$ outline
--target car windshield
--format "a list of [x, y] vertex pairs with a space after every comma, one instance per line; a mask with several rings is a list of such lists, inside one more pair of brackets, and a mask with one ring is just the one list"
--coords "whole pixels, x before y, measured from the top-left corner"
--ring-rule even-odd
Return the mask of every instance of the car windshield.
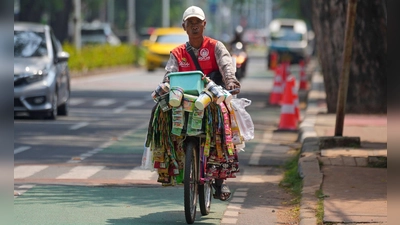
[[14, 57], [26, 57], [24, 58], [33, 57], [38, 57], [47, 56], [48, 54], [48, 50], [46, 45], [45, 36], [44, 32], [22, 31], [14, 31]]
[[82, 36], [89, 35], [105, 35], [103, 29], [83, 29], [81, 30], [81, 34]]
[[187, 35], [185, 34], [170, 34], [168, 35], [161, 35], [157, 37], [156, 42], [159, 43], [175, 43], [179, 44], [184, 43], [188, 41]]
[[302, 41], [302, 34], [300, 33], [295, 32], [292, 28], [287, 28], [281, 27], [281, 29], [277, 32], [275, 32], [271, 33], [271, 40], [274, 41]]

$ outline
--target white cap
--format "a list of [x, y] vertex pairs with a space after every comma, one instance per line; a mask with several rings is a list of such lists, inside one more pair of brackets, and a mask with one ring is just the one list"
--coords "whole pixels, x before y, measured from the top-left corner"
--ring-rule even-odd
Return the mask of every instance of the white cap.
[[204, 20], [205, 19], [205, 15], [202, 9], [196, 6], [190, 6], [190, 7], [186, 9], [183, 15], [183, 21], [191, 17], [196, 17], [200, 19], [200, 20]]

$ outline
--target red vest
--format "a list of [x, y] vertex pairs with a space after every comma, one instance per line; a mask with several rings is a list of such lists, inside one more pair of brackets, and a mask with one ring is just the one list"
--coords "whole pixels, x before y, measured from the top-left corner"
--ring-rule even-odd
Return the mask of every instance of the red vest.
[[[216, 60], [215, 55], [215, 48], [217, 40], [209, 38], [205, 36], [202, 45], [199, 50], [198, 61], [203, 72], [203, 73], [207, 75], [212, 72], [219, 70]], [[171, 51], [176, 58], [178, 62], [179, 68], [178, 72], [192, 71], [197, 70], [192, 58], [186, 49], [186, 43], [177, 47]]]

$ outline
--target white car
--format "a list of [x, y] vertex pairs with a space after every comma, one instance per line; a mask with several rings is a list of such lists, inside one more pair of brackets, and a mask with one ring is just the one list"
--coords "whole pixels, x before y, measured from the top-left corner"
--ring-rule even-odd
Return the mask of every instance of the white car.
[[314, 34], [312, 31], [308, 31], [306, 24], [303, 20], [295, 19], [273, 19], [269, 25], [269, 37], [267, 40], [268, 53], [267, 58], [268, 65], [270, 64], [270, 60], [272, 52], [278, 53], [279, 62], [285, 57], [290, 59], [291, 63], [297, 63], [301, 60], [306, 59], [312, 55], [313, 49], [313, 44]]
[[108, 44], [113, 46], [117, 46], [121, 44], [121, 43], [120, 39], [116, 36], [112, 30], [110, 25], [107, 23], [103, 23], [96, 21], [95, 22], [89, 23], [83, 23], [81, 29], [81, 37], [82, 45], [93, 44]]
[[22, 113], [30, 115], [29, 116], [52, 119], [56, 119], [56, 115], [68, 115], [68, 103], [70, 96], [70, 78], [68, 64], [69, 54], [63, 51], [60, 43], [54, 35], [50, 26], [41, 24], [14, 22], [14, 115], [17, 116]]

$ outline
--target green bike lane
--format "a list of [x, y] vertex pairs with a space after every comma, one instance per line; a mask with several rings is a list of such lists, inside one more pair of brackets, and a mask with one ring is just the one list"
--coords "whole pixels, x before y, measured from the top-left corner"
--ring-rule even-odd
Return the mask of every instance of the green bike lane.
[[[118, 171], [112, 173], [108, 172], [100, 177], [101, 172], [93, 176], [103, 180], [99, 185], [85, 185], [86, 180], [82, 180], [82, 184], [76, 180], [70, 183], [58, 185], [50, 184], [37, 184], [14, 199], [14, 224], [45, 225], [55, 224], [59, 225], [120, 224], [186, 224], [183, 203], [183, 185], [164, 187], [152, 180], [135, 184], [135, 180], [128, 184], [124, 182], [107, 184], [107, 180], [117, 180]], [[136, 167], [140, 166], [146, 132], [146, 129], [139, 129], [122, 138], [92, 157], [82, 161], [81, 163], [100, 164], [112, 163], [114, 170], [120, 170], [120, 174], [128, 171], [123, 167], [129, 164]], [[219, 224], [228, 203], [213, 199], [210, 214], [202, 217], [198, 206], [196, 224]], [[123, 166], [116, 168], [118, 164]]]
[[[183, 205], [183, 186], [169, 187], [100, 187], [78, 186], [52, 186], [36, 186], [14, 200], [14, 224], [28, 225], [69, 225], [112, 224], [116, 225], [131, 224], [140, 224], [144, 225], [157, 224], [186, 224]], [[197, 213], [196, 224], [220, 224], [220, 221], [227, 206], [227, 202], [213, 201], [210, 214], [202, 217], [199, 211]]]

